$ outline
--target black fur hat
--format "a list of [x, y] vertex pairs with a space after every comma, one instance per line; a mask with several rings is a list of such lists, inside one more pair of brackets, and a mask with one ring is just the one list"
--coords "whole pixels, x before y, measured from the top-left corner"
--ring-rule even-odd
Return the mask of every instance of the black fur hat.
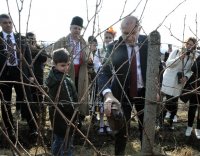
[[82, 27], [83, 27], [83, 19], [81, 17], [77, 16], [73, 17], [71, 24], [72, 25], [76, 25]]

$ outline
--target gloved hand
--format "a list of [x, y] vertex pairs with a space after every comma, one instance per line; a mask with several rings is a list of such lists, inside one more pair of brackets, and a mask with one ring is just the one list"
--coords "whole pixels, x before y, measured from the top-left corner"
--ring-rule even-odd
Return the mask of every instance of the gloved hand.
[[113, 95], [111, 92], [109, 92], [105, 94], [104, 97], [104, 112], [106, 115], [106, 116], [110, 117], [111, 115], [112, 104], [114, 107], [114, 109], [116, 109], [122, 106], [120, 104], [119, 102]]

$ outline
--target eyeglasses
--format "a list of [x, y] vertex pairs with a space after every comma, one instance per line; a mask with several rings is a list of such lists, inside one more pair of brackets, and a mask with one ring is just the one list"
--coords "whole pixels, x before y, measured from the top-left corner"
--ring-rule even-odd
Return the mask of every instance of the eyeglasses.
[[112, 37], [105, 37], [105, 39], [112, 39]]
[[122, 33], [122, 35], [123, 38], [128, 38], [134, 36], [136, 36], [138, 32], [128, 33], [130, 32], [126, 32]]

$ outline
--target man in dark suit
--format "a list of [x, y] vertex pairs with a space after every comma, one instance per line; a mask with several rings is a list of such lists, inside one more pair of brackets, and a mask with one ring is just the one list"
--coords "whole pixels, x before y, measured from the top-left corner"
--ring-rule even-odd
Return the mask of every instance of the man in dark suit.
[[[140, 139], [142, 139], [142, 134], [143, 112], [139, 112], [144, 109], [145, 85], [146, 80], [147, 60], [147, 40], [146, 36], [139, 35], [141, 27], [137, 18], [133, 16], [128, 16], [122, 21], [121, 26], [121, 30], [122, 34], [118, 41], [116, 41], [107, 47], [108, 48], [107, 53], [105, 58], [109, 58], [104, 60], [104, 64], [99, 76], [99, 86], [102, 93], [104, 97], [104, 110], [108, 118], [114, 115], [112, 111], [117, 108], [116, 105], [121, 106], [125, 119], [126, 123], [116, 131], [115, 138], [115, 155], [124, 155], [127, 139], [127, 127], [129, 127], [133, 103], [137, 111], [138, 121], [140, 133]], [[117, 121], [113, 124], [119, 124]], [[120, 113], [120, 108], [118, 113]]]
[[[25, 91], [23, 92], [22, 82], [27, 83], [34, 80], [30, 73], [28, 65], [27, 66], [26, 61], [29, 65], [31, 62], [31, 55], [29, 50], [25, 42], [20, 42], [20, 38], [19, 34], [14, 34], [12, 30], [13, 26], [11, 19], [7, 14], [0, 14], [0, 25], [2, 28], [2, 32], [0, 32], [0, 79], [1, 101], [1, 109], [3, 121], [5, 125], [5, 131], [7, 131], [9, 136], [12, 141], [15, 141], [15, 127], [11, 110], [12, 87], [14, 87], [16, 94], [16, 102], [19, 102], [30, 129], [30, 136], [37, 136], [36, 126], [29, 111], [27, 104], [23, 102], [25, 99], [24, 92], [29, 102], [33, 101], [31, 95], [29, 86], [25, 86]], [[20, 52], [22, 55], [22, 60], [20, 57]], [[6, 81], [8, 82], [1, 82]]]

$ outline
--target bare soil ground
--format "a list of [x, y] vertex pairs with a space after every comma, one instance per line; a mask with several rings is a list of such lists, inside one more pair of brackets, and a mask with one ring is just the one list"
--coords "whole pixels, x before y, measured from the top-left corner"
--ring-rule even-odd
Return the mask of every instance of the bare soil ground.
[[[197, 140], [194, 133], [194, 131], [190, 137], [185, 137], [185, 132], [187, 124], [187, 108], [188, 110], [187, 104], [179, 104], [178, 117], [178, 122], [174, 123], [175, 129], [174, 131], [170, 131], [166, 130], [162, 131], [156, 131], [155, 142], [155, 149], [164, 155], [175, 156], [200, 156], [200, 140]], [[28, 128], [26, 122], [19, 121], [19, 140], [29, 154], [32, 155], [41, 156], [46, 155], [50, 155], [51, 134], [51, 130], [50, 125], [48, 119], [44, 128], [43, 136], [46, 149], [46, 152], [40, 142], [38, 145], [33, 146], [29, 144], [28, 132]], [[89, 135], [89, 140], [93, 143], [96, 148], [106, 155], [114, 155], [114, 140], [113, 136], [105, 135], [98, 135], [97, 130], [98, 126], [90, 123], [90, 117], [87, 117], [83, 125], [82, 130], [85, 135], [87, 132], [88, 128], [90, 128]], [[130, 134], [128, 142], [126, 149], [126, 155], [140, 155], [140, 151], [141, 147], [140, 146], [139, 135], [137, 127], [137, 122], [132, 120], [131, 125]], [[74, 144], [74, 155], [92, 156], [96, 154], [90, 145], [87, 143], [83, 147], [84, 139], [80, 137], [75, 137]], [[5, 146], [5, 140], [2, 134], [0, 132], [0, 156], [13, 156], [12, 150]], [[23, 151], [23, 150], [19, 148], [22, 155], [29, 155]]]

